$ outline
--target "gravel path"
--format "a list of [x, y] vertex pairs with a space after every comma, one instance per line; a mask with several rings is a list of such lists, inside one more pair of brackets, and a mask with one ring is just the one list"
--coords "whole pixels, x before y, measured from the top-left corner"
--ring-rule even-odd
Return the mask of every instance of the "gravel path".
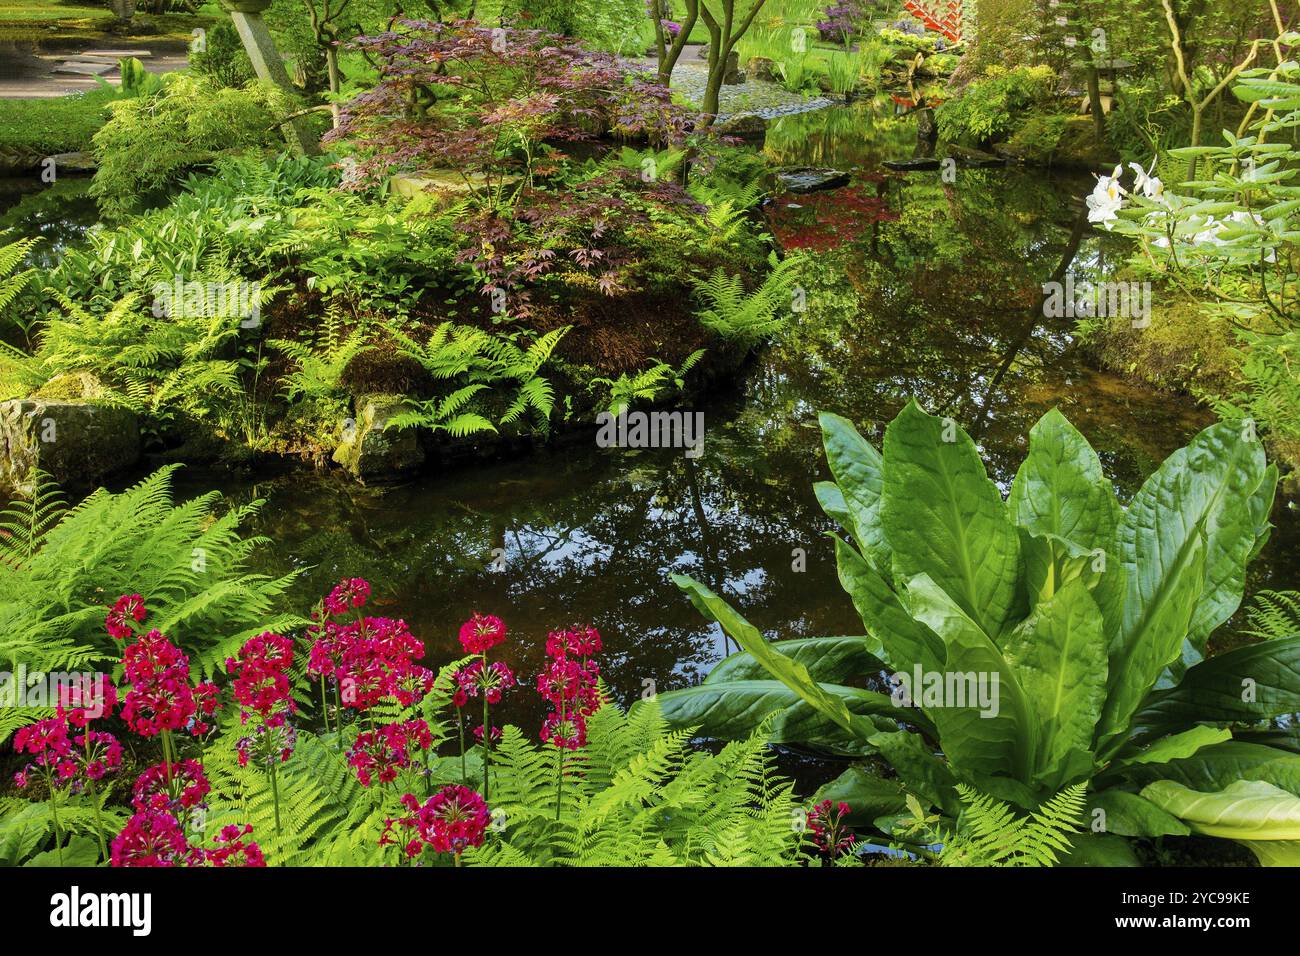
[[[813, 111], [834, 105], [837, 101], [822, 96], [810, 97], [791, 92], [780, 84], [749, 79], [744, 84], [722, 87], [719, 96], [719, 123], [734, 117], [755, 115], [765, 119]], [[702, 102], [707, 82], [707, 63], [697, 58], [698, 47], [687, 47], [675, 67], [670, 82], [672, 90], [698, 106]], [[654, 69], [657, 63], [652, 57], [631, 61], [644, 68]]]

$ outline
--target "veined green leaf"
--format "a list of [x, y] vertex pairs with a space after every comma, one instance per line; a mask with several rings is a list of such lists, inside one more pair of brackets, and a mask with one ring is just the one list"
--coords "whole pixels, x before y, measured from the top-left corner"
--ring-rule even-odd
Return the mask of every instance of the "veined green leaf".
[[883, 481], [881, 453], [864, 439], [849, 420], [838, 415], [822, 412], [819, 417], [827, 461], [836, 484], [840, 488], [850, 522], [848, 528], [862, 553], [876, 571], [888, 580], [891, 574], [891, 554], [880, 519], [880, 509]]
[[1107, 789], [1089, 796], [1087, 815], [1091, 824], [1102, 826], [1100, 832], [1130, 837], [1157, 837], [1167, 835], [1185, 836], [1190, 833], [1190, 828], [1176, 817], [1140, 796], [1123, 790]]
[[[815, 680], [836, 683], [844, 683], [884, 671], [887, 665], [879, 658], [881, 651], [879, 641], [869, 636], [828, 636], [820, 637], [787, 639], [775, 642], [773, 646], [781, 653], [806, 667], [809, 674]], [[705, 684], [713, 684], [742, 680], [762, 680], [769, 676], [764, 667], [746, 650], [729, 655], [709, 672]]]
[[1176, 688], [1152, 692], [1134, 719], [1135, 726], [1146, 728], [1178, 727], [1194, 721], [1255, 721], [1300, 711], [1300, 637], [1278, 639], [1244, 646], [1209, 658], [1188, 669]]
[[[1026, 698], [1014, 672], [988, 634], [943, 590], [924, 573], [909, 580], [908, 592], [912, 615], [944, 640], [945, 658], [941, 675], [971, 675], [997, 687], [991, 687], [997, 714], [982, 711], [978, 705], [954, 706], [957, 701], [946, 701], [947, 706], [923, 708], [938, 729], [948, 758], [956, 771], [969, 773], [1002, 774], [1025, 781], [1031, 777], [1039, 727], [1029, 715]], [[919, 692], [913, 688], [912, 695], [925, 706]]]
[[1031, 615], [1007, 636], [1004, 649], [1017, 680], [1023, 688], [1033, 720], [1037, 727], [1033, 779], [1053, 792], [1092, 770], [1091, 745], [1105, 698], [1107, 659], [1100, 612], [1081, 579], [1074, 579], [1036, 607]]
[[1113, 771], [1136, 764], [1158, 764], [1192, 756], [1201, 748], [1224, 742], [1233, 738], [1229, 729], [1202, 725], [1180, 733], [1158, 739], [1149, 746], [1141, 748], [1130, 748], [1122, 752], [1110, 766]]
[[1173, 781], [1157, 781], [1142, 789], [1143, 797], [1188, 824], [1192, 831], [1206, 835], [1245, 841], [1300, 841], [1300, 798], [1265, 782], [1240, 780], [1217, 792], [1210, 793], [1195, 791]]
[[924, 573], [944, 590], [985, 633], [997, 640], [1011, 614], [1019, 575], [1019, 539], [996, 485], [989, 480], [975, 443], [955, 423], [927, 415], [913, 400], [886, 429], [880, 518], [892, 552], [896, 578], [907, 580]]
[[834, 538], [838, 573], [841, 584], [848, 593], [870, 635], [880, 641], [886, 663], [896, 671], [909, 672], [919, 662], [925, 670], [941, 670], [945, 654], [942, 641], [926, 626], [913, 618], [902, 605], [898, 597], [860, 554], [839, 538]]
[[1054, 407], [1034, 425], [1030, 433], [1029, 453], [1016, 474], [1008, 499], [1008, 505], [1016, 524], [1035, 534], [1061, 536], [1089, 552], [1099, 548], [1113, 554], [1115, 530], [1121, 515], [1111, 481], [1104, 476], [1098, 456], [1084, 436]]
[[876, 732], [875, 727], [865, 718], [851, 712], [842, 700], [826, 692], [809, 674], [804, 666], [780, 653], [747, 621], [716, 594], [687, 576], [673, 574], [672, 579], [688, 596], [701, 613], [720, 624], [727, 633], [774, 677], [795, 692], [829, 719], [859, 739], [867, 739]]

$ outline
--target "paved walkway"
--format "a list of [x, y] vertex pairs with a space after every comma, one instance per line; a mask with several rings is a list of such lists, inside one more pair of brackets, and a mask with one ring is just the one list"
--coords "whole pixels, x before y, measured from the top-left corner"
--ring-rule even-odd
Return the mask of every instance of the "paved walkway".
[[[0, 98], [47, 98], [96, 89], [95, 75], [115, 84], [120, 82], [118, 59], [130, 56], [138, 57], [147, 70], [156, 74], [186, 68], [187, 56], [178, 54], [157, 54], [146, 46], [135, 47], [111, 42], [79, 52], [40, 52], [10, 48], [0, 50]], [[57, 72], [67, 64], [72, 64], [73, 72]], [[92, 64], [102, 64], [106, 69], [99, 73]]]
[[[722, 86], [719, 92], [719, 121], [747, 115], [756, 115], [766, 119], [820, 109], [837, 102], [822, 96], [811, 97], [791, 92], [781, 84], [756, 80], [750, 76], [744, 84]], [[674, 69], [670, 82], [672, 90], [698, 106], [702, 101], [707, 82], [707, 62], [698, 57], [699, 46], [686, 46]], [[654, 57], [628, 61], [653, 72], [658, 64]]]

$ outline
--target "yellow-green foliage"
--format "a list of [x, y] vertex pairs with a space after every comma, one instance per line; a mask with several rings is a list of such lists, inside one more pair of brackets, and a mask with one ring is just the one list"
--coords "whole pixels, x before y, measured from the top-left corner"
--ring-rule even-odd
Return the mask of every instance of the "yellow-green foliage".
[[281, 138], [277, 122], [296, 108], [289, 95], [269, 84], [251, 83], [243, 89], [218, 87], [203, 79], [179, 72], [165, 75], [160, 91], [112, 103], [110, 121], [94, 136], [93, 147], [98, 166], [92, 189], [107, 216], [121, 216], [136, 206], [139, 198], [151, 196], [179, 181], [187, 169], [212, 162], [219, 156], [234, 150], [275, 143]]

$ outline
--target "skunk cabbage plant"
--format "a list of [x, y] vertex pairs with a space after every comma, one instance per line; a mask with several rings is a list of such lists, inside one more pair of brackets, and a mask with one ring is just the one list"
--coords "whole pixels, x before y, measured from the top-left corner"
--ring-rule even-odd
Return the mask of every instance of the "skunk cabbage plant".
[[[822, 794], [851, 804], [855, 823], [890, 833], [910, 794], [952, 819], [960, 815], [959, 784], [1031, 812], [1064, 787], [1088, 784], [1088, 833], [1074, 839], [1075, 862], [1133, 862], [1125, 836], [1238, 835], [1267, 863], [1294, 853], [1294, 826], [1268, 826], [1271, 811], [1290, 822], [1300, 789], [1300, 760], [1287, 733], [1268, 729], [1268, 719], [1300, 710], [1300, 635], [1270, 639], [1206, 658], [1207, 638], [1240, 607], [1247, 564], [1266, 542], [1277, 476], [1248, 423], [1220, 422], [1166, 459], [1125, 507], [1118, 500], [1093, 448], [1059, 411], [1048, 412], [1031, 430], [1029, 451], [1005, 499], [987, 475], [975, 444], [952, 420], [933, 417], [911, 402], [889, 426], [878, 451], [842, 416], [819, 417], [832, 480], [815, 486], [819, 502], [844, 533], [833, 536], [839, 578], [862, 619], [866, 634], [770, 642], [720, 597], [689, 577], [673, 577], [703, 614], [719, 624], [743, 649], [717, 666], [702, 685], [661, 695], [665, 715], [674, 723], [720, 738], [737, 738], [772, 713], [776, 741], [886, 761], [898, 776], [886, 779], [855, 764]], [[1250, 816], [1225, 826], [1205, 823], [1216, 799]], [[1244, 779], [1261, 782], [1247, 794], [1229, 788]]]

